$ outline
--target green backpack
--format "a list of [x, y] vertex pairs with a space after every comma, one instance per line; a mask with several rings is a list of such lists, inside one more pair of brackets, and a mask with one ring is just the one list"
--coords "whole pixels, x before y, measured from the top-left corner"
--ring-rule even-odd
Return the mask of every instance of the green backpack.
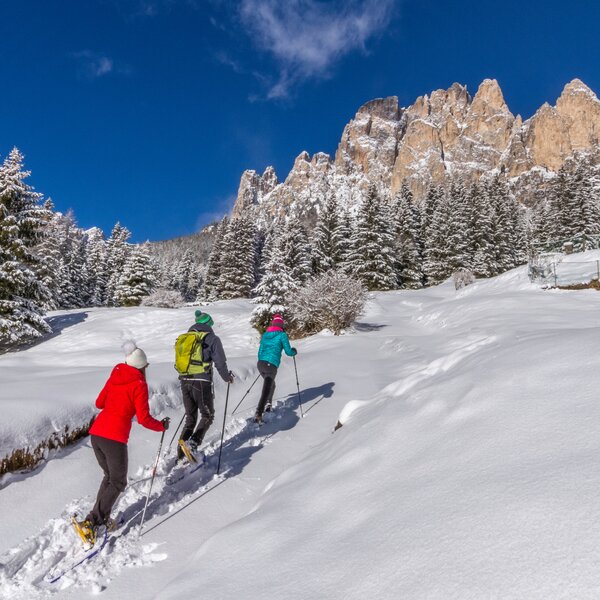
[[204, 362], [203, 355], [204, 339], [209, 332], [188, 332], [183, 334], [179, 335], [175, 343], [175, 368], [180, 375], [196, 375], [210, 372], [211, 368], [211, 362]]

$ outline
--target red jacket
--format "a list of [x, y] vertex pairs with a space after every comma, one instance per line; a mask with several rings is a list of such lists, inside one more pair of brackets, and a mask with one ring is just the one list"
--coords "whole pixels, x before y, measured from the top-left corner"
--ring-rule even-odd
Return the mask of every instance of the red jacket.
[[107, 382], [96, 400], [96, 407], [102, 410], [89, 430], [91, 434], [124, 443], [128, 442], [132, 419], [135, 415], [139, 424], [149, 429], [160, 432], [164, 431], [164, 425], [150, 415], [148, 401], [148, 387], [143, 374], [141, 371], [124, 363], [120, 363], [115, 366]]

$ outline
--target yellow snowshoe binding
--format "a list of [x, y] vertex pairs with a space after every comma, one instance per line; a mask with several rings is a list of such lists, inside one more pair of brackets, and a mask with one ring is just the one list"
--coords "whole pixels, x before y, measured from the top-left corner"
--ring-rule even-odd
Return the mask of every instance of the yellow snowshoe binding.
[[91, 521], [86, 520], [79, 522], [76, 520], [75, 515], [71, 517], [72, 524], [76, 532], [79, 536], [85, 545], [93, 546], [96, 541], [96, 529]]
[[196, 463], [198, 462], [188, 446], [185, 441], [180, 439], [178, 442], [181, 449], [188, 461], [192, 463]]

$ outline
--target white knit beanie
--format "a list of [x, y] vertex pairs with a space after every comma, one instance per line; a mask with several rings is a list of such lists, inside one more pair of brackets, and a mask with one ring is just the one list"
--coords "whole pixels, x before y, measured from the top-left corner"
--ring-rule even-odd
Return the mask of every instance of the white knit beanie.
[[140, 370], [148, 366], [148, 362], [147, 357], [143, 350], [137, 347], [134, 341], [128, 340], [123, 344], [122, 349], [126, 356], [125, 363]]

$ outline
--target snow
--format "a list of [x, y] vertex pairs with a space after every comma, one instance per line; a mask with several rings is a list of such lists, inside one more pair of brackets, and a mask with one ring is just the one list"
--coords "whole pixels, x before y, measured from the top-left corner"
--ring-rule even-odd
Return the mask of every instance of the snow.
[[[285, 357], [277, 379], [276, 410], [260, 430], [247, 422], [260, 392], [255, 387], [235, 417], [228, 418], [221, 475], [215, 478], [220, 418], [209, 432], [208, 466], [170, 487], [165, 484], [167, 458], [159, 469], [144, 535], [138, 541], [134, 527], [93, 560], [49, 591], [37, 585], [45, 572], [76, 544], [65, 520], [70, 511], [88, 509], [101, 477], [87, 440], [57, 454], [35, 473], [10, 477], [0, 496], [0, 540], [0, 598], [86, 598], [99, 593], [104, 598], [211, 598], [360, 599], [599, 598], [600, 519], [597, 504], [600, 475], [599, 401], [600, 372], [595, 355], [600, 324], [597, 291], [545, 291], [529, 283], [525, 267], [456, 291], [450, 282], [425, 290], [375, 293], [353, 333], [339, 337], [323, 334], [295, 342], [305, 418], [299, 417], [293, 364]], [[149, 355], [154, 414], [169, 414], [177, 424], [182, 413], [171, 364], [171, 339], [189, 322], [194, 309], [164, 310], [140, 308], [89, 311], [86, 319], [63, 330], [61, 335], [17, 355], [1, 357], [2, 380], [23, 361], [36, 374], [21, 381], [22, 395], [65, 393], [68, 407], [91, 403], [125, 339], [132, 337]], [[217, 302], [209, 308], [238, 379], [230, 390], [230, 411], [254, 381], [257, 337], [247, 325], [250, 302]], [[160, 436], [134, 425], [130, 442], [130, 479], [148, 477]], [[126, 518], [134, 518], [144, 498], [146, 481], [131, 484], [117, 506]], [[216, 385], [217, 415], [223, 414], [224, 386]], [[39, 399], [37, 407], [51, 417], [54, 410]], [[168, 390], [168, 401], [157, 398], [158, 389]], [[3, 408], [9, 396], [3, 386], [0, 395]], [[61, 369], [64, 376], [51, 378], [52, 368]], [[70, 376], [79, 376], [77, 393]], [[339, 418], [344, 426], [331, 433]]]

